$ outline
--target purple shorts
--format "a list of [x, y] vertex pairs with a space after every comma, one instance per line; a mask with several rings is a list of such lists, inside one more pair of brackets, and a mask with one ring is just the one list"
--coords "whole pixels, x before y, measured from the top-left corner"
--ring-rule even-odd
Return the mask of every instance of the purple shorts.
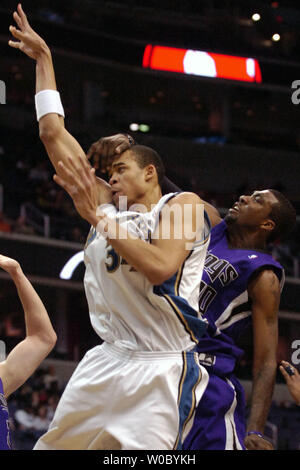
[[209, 374], [209, 381], [196, 410], [193, 426], [184, 441], [183, 446], [183, 450], [234, 450], [236, 449], [245, 450], [244, 441], [246, 430], [246, 410], [244, 392], [243, 388], [237, 379], [231, 373], [226, 377], [220, 377], [216, 375], [207, 367]]

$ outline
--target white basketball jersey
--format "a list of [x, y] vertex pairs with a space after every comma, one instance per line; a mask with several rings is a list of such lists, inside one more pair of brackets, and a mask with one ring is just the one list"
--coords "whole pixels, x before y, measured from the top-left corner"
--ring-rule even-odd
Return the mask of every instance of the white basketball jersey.
[[[144, 275], [138, 272], [116, 253], [103, 236], [92, 227], [87, 240], [84, 259], [86, 267], [84, 282], [92, 326], [100, 337], [105, 341], [130, 350], [151, 351], [184, 351], [192, 349], [201, 337], [205, 329], [205, 325], [198, 310], [198, 302], [200, 285], [209, 238], [209, 222], [205, 220], [203, 231], [200, 238], [192, 245], [192, 249], [177, 273], [159, 286], [153, 286]], [[163, 196], [151, 211], [146, 213], [134, 212], [120, 212], [112, 205], [108, 205], [105, 211], [110, 217], [115, 217], [120, 225], [126, 228], [128, 232], [136, 234], [147, 243], [151, 243], [151, 239], [158, 224], [161, 210], [165, 203], [177, 194], [171, 193]]]

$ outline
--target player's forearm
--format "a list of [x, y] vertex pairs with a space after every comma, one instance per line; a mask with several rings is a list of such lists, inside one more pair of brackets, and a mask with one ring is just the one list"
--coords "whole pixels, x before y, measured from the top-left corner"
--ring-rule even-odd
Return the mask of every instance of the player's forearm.
[[[70, 156], [75, 162], [79, 155], [85, 155], [80, 145], [77, 141], [65, 128], [63, 115], [62, 116], [52, 111], [43, 115], [39, 120], [39, 135], [44, 145], [50, 160], [58, 175], [60, 171], [58, 166], [58, 162], [61, 161], [72, 170], [72, 166], [68, 160]], [[44, 90], [56, 90], [56, 82], [51, 53], [47, 45], [44, 51], [38, 57], [36, 65], [36, 93], [40, 92]]]
[[171, 277], [177, 270], [176, 262], [172, 257], [171, 253], [167, 254], [158, 247], [145, 241], [133, 236], [123, 227], [118, 224], [115, 219], [111, 219], [104, 217], [95, 216], [90, 219], [90, 223], [96, 227], [100, 220], [107, 236], [108, 242], [121, 257], [125, 259], [127, 263], [145, 276], [152, 285], [159, 285]]
[[[46, 43], [36, 62], [36, 93], [45, 90], [57, 90], [55, 75], [52, 58], [51, 52]], [[59, 131], [61, 127], [64, 127], [64, 121], [63, 117], [57, 114], [51, 113], [42, 117], [39, 122], [39, 130], [41, 139], [48, 139], [53, 136]]]
[[272, 399], [276, 374], [276, 360], [266, 362], [253, 372], [253, 381], [251, 399], [250, 416], [249, 416], [247, 429], [248, 431], [255, 430], [263, 433], [267, 419]]
[[172, 266], [159, 248], [144, 241], [139, 239], [133, 239], [129, 236], [126, 240], [114, 238], [109, 239], [109, 243], [120, 256], [126, 260], [128, 264], [144, 275], [152, 285], [159, 285], [171, 277], [176, 271], [176, 267]]
[[37, 59], [36, 64], [36, 93], [47, 89], [50, 90], [57, 90], [56, 82], [53, 64], [51, 52], [47, 45], [45, 44], [42, 51]]
[[19, 268], [11, 275], [17, 289], [20, 300], [24, 310], [26, 330], [26, 335], [31, 337], [35, 336], [44, 342], [54, 345], [56, 341], [56, 335], [46, 310], [41, 300], [31, 284], [24, 274], [21, 268]]

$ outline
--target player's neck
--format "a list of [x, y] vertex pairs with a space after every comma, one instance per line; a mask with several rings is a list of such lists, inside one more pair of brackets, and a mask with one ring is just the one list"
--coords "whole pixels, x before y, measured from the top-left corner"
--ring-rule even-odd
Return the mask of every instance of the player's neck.
[[237, 227], [233, 225], [228, 227], [228, 231], [227, 236], [230, 247], [236, 249], [263, 249], [266, 247], [265, 240], [261, 235], [261, 234], [256, 231], [243, 230], [241, 227]]
[[152, 210], [154, 205], [156, 205], [162, 196], [161, 190], [160, 186], [156, 186], [155, 188], [152, 188], [147, 191], [138, 198], [137, 199], [134, 204], [138, 204], [145, 207], [147, 211], [148, 212]]

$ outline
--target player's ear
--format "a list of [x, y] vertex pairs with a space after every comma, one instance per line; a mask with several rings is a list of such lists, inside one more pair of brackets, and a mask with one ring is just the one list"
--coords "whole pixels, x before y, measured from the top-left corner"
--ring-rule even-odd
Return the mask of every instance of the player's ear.
[[262, 228], [267, 231], [270, 232], [273, 230], [274, 230], [275, 226], [276, 226], [275, 222], [271, 219], [266, 219], [261, 225]]
[[154, 165], [152, 164], [150, 164], [145, 167], [145, 180], [148, 181], [152, 179], [156, 174], [156, 169]]

